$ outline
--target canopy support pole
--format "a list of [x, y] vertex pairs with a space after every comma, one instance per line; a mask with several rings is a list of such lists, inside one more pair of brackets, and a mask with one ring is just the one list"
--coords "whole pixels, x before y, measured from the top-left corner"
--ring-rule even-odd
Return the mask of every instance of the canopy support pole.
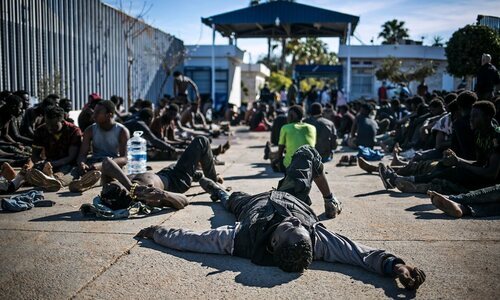
[[347, 34], [347, 64], [346, 93], [346, 100], [350, 102], [351, 82], [351, 38], [350, 40], [351, 34], [351, 24], [349, 21], [348, 25]]
[[215, 58], [215, 35], [216, 33], [215, 28], [215, 24], [212, 24], [212, 39], [211, 58], [211, 90], [212, 104], [214, 108], [215, 106]]

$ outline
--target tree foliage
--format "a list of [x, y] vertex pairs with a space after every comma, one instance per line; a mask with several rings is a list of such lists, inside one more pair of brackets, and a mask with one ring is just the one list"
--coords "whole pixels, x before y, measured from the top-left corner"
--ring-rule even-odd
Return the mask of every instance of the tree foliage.
[[447, 71], [451, 74], [457, 77], [463, 77], [477, 74], [478, 70], [481, 65], [481, 55], [485, 53], [492, 55], [492, 64], [497, 65], [500, 58], [500, 36], [498, 32], [486, 26], [478, 25], [468, 25], [454, 32], [447, 44], [445, 51], [448, 62], [448, 66]]
[[278, 71], [276, 72], [271, 72], [271, 74], [269, 78], [268, 77], [269, 88], [272, 90], [276, 91], [280, 90], [281, 87], [284, 86], [287, 88], [292, 84], [292, 82], [291, 78], [287, 77], [283, 71]]
[[379, 33], [378, 37], [384, 39], [382, 44], [396, 44], [402, 39], [409, 37], [408, 30], [405, 26], [405, 21], [398, 21], [397, 19], [393, 19], [384, 23], [381, 27], [382, 27], [382, 31]]
[[420, 63], [416, 64], [409, 68], [403, 68], [402, 61], [397, 59], [393, 57], [389, 57], [384, 60], [380, 68], [376, 70], [375, 74], [378, 80], [388, 80], [396, 83], [403, 82], [408, 83], [412, 81], [417, 81], [422, 82], [428, 77], [435, 73], [435, 67], [432, 61]]

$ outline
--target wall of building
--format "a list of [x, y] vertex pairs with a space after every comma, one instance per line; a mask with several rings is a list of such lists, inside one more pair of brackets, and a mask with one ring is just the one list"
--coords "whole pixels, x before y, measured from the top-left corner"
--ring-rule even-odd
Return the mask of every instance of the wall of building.
[[168, 81], [165, 70], [162, 66], [164, 62], [166, 67], [172, 68], [183, 62], [184, 46], [181, 40], [137, 20], [97, 0], [80, 1], [76, 0], [1, 0], [0, 5], [1, 18], [0, 23], [1, 42], [0, 51], [0, 90], [27, 90], [33, 97], [40, 94], [42, 80], [59, 75], [64, 88], [61, 96], [73, 99], [74, 109], [80, 109], [87, 100], [87, 96], [93, 92], [98, 92], [104, 99], [116, 94], [127, 99], [127, 73], [128, 57], [125, 34], [131, 26], [134, 38], [129, 38], [132, 51], [131, 56], [133, 60], [131, 72], [132, 99], [141, 98], [155, 101], [165, 93], [171, 93], [172, 83]]
[[[375, 74], [376, 70], [380, 68], [384, 60], [389, 57], [394, 57], [402, 61], [402, 70], [409, 70], [420, 64], [432, 61], [436, 69], [435, 74], [425, 79], [429, 91], [438, 90], [446, 90], [450, 91], [456, 89], [461, 80], [453, 77], [446, 72], [447, 62], [443, 47], [433, 47], [417, 45], [381, 45], [377, 46], [351, 46], [351, 60], [352, 64], [351, 73], [351, 100], [355, 100], [361, 98], [372, 98], [377, 99], [377, 94], [378, 88], [382, 85], [382, 81], [377, 80]], [[339, 53], [339, 57], [344, 69], [344, 76], [347, 76], [347, 66], [346, 62], [347, 52], [347, 46], [341, 44]], [[420, 82], [412, 81], [409, 87], [414, 95]]]
[[[226, 100], [222, 101], [217, 100], [216, 106], [224, 105], [226, 102], [240, 106], [242, 94], [241, 91], [241, 65], [244, 52], [240, 49], [233, 45], [216, 45], [214, 51], [215, 51], [216, 89], [216, 98], [225, 93]], [[211, 89], [211, 74], [212, 62], [211, 57], [212, 49], [212, 45], [197, 45], [195, 46], [187, 45], [187, 55], [184, 66], [187, 75], [191, 74], [195, 75], [199, 74], [199, 81], [196, 77], [192, 79], [200, 86], [201, 84], [204, 88], [200, 89], [200, 93], [205, 93], [205, 97], [210, 97]]]
[[260, 89], [265, 85], [266, 77], [270, 76], [270, 71], [265, 65], [261, 64], [244, 64], [241, 66], [242, 74], [242, 81], [244, 85], [248, 90], [248, 94], [246, 97], [242, 92], [243, 102], [250, 102], [259, 99], [260, 93]]

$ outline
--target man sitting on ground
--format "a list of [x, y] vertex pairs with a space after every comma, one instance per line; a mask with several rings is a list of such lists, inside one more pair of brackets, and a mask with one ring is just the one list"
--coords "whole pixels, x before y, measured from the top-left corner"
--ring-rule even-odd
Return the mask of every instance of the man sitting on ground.
[[456, 218], [460, 218], [464, 216], [481, 217], [485, 217], [500, 216], [500, 184], [497, 185], [473, 191], [463, 194], [448, 196], [443, 195], [434, 191], [429, 191], [428, 194], [430, 197], [432, 204], [434, 205], [448, 215]]
[[316, 137], [316, 150], [320, 153], [323, 162], [327, 162], [331, 160], [333, 152], [338, 146], [337, 139], [336, 129], [333, 122], [323, 117], [322, 118], [323, 109], [320, 103], [314, 103], [311, 105], [310, 112], [311, 116], [304, 121], [307, 123], [313, 125], [316, 129], [317, 136]]
[[[93, 115], [95, 122], [86, 129], [83, 135], [83, 140], [78, 157], [77, 162], [79, 168], [80, 174], [83, 174], [82, 178], [74, 181], [69, 185], [70, 191], [75, 192], [82, 192], [92, 187], [99, 180], [102, 167], [102, 161], [107, 157], [111, 158], [120, 168], [126, 165], [127, 161], [127, 142], [130, 136], [128, 129], [123, 125], [114, 121], [115, 106], [113, 102], [109, 100], [102, 100], [95, 105], [95, 109]], [[88, 158], [87, 157], [92, 146], [92, 156]]]
[[266, 143], [264, 159], [270, 159], [274, 172], [285, 172], [286, 168], [290, 165], [293, 155], [298, 148], [303, 145], [309, 145], [314, 147], [316, 143], [316, 128], [310, 124], [304, 123], [302, 121], [304, 114], [303, 107], [296, 105], [289, 108], [288, 113], [288, 124], [283, 126], [280, 131], [280, 137], [278, 145], [278, 152], [271, 152], [271, 146], [269, 142]]

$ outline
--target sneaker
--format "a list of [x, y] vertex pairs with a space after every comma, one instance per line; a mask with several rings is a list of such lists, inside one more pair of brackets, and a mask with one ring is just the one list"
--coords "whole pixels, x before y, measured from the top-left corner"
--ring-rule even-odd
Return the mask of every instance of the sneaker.
[[349, 157], [349, 166], [357, 165], [358, 158], [356, 157], [358, 156], [352, 155], [350, 156]]
[[41, 171], [36, 169], [32, 169], [27, 172], [26, 176], [26, 180], [31, 184], [34, 186], [39, 187], [48, 192], [54, 192], [59, 191], [62, 187], [62, 186], [61, 182], [56, 179], [52, 177], [48, 176]]
[[324, 202], [325, 212], [325, 216], [328, 218], [334, 218], [339, 214], [341, 213], [342, 209], [342, 203], [334, 197], [333, 198]]
[[386, 190], [395, 188], [394, 187], [393, 178], [390, 177], [394, 177], [392, 172], [386, 168], [386, 166], [380, 162], [378, 170], [379, 174], [379, 175]]
[[343, 155], [339, 161], [337, 165], [338, 166], [348, 166], [349, 164], [349, 159], [348, 155]]
[[100, 180], [101, 176], [101, 172], [99, 171], [94, 170], [88, 172], [83, 175], [80, 179], [72, 181], [69, 185], [69, 190], [72, 192], [83, 192], [89, 189], [90, 189]]
[[271, 145], [269, 141], [267, 141], [265, 146], [264, 153], [264, 160], [268, 160], [269, 158], [269, 157], [271, 150]]
[[369, 173], [376, 172], [378, 172], [378, 167], [375, 166], [367, 162], [363, 157], [359, 157], [358, 160], [358, 166], [363, 170]]
[[227, 194], [224, 190], [224, 188], [212, 180], [208, 178], [204, 177], [201, 177], [199, 181], [200, 186], [208, 193], [209, 193], [212, 201], [216, 202], [226, 195], [227, 198]]

